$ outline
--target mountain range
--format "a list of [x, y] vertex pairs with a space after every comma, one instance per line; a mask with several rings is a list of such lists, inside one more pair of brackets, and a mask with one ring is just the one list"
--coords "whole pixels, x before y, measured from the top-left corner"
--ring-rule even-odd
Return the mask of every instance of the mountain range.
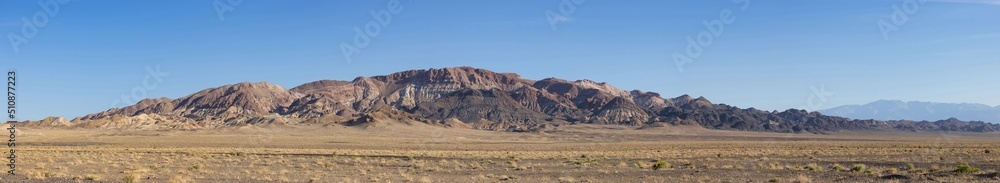
[[819, 111], [825, 114], [846, 117], [856, 119], [897, 120], [936, 120], [952, 118], [973, 121], [982, 121], [996, 123], [1000, 123], [1000, 106], [989, 106], [984, 104], [968, 103], [942, 103], [911, 101], [907, 102], [896, 100], [881, 100], [862, 105], [847, 105]]
[[594, 124], [654, 127], [666, 125], [698, 125], [709, 129], [795, 133], [822, 133], [844, 130], [888, 130], [992, 132], [1000, 129], [999, 124], [945, 120], [932, 122], [857, 120], [794, 109], [779, 112], [740, 108], [723, 104], [715, 104], [703, 97], [681, 96], [666, 99], [657, 93], [635, 90], [629, 91], [617, 88], [608, 83], [585, 80], [570, 81], [556, 78], [530, 80], [513, 73], [500, 73], [472, 67], [455, 67], [438, 69], [410, 70], [384, 75], [356, 78], [350, 81], [323, 80], [307, 83], [288, 89], [265, 82], [232, 84], [203, 90], [177, 99], [162, 98], [144, 99], [133, 105], [121, 108], [115, 108], [69, 120], [53, 117], [38, 121], [29, 121], [24, 125], [44, 127], [83, 128], [173, 129], [199, 129], [231, 126], [318, 125], [368, 125], [393, 121], [485, 130], [522, 132], [551, 130], [563, 125]]

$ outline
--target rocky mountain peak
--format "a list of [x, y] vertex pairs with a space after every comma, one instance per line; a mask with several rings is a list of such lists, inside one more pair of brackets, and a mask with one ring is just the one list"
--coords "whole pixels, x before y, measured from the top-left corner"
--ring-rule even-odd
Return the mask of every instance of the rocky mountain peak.
[[602, 93], [607, 93], [613, 96], [618, 97], [622, 97], [631, 98], [630, 93], [625, 90], [620, 89], [605, 82], [597, 82], [590, 80], [583, 79], [585, 80], [578, 80], [574, 82], [578, 86], [585, 89], [594, 89], [599, 91]]
[[299, 97], [280, 86], [264, 82], [251, 83], [247, 82], [232, 84], [208, 89], [174, 100], [175, 109], [182, 113], [197, 113], [201, 115], [218, 115], [224, 112], [228, 112], [240, 114], [267, 114], [279, 107], [287, 107], [294, 99]]

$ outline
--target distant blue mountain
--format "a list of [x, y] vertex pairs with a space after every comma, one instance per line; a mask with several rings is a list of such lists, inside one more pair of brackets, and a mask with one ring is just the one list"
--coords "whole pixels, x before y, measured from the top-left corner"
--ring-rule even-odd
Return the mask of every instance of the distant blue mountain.
[[907, 102], [896, 100], [880, 100], [874, 102], [862, 105], [847, 105], [818, 111], [826, 115], [838, 116], [857, 119], [896, 120], [934, 121], [951, 118], [955, 118], [966, 121], [981, 121], [995, 123], [1000, 123], [1000, 106], [992, 107], [984, 104], [968, 103], [942, 103], [911, 101]]

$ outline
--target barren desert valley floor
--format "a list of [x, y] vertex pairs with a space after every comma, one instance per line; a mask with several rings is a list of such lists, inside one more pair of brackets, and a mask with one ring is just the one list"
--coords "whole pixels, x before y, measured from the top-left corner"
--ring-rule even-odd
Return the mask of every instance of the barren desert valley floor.
[[565, 125], [548, 132], [501, 132], [429, 126], [419, 123], [382, 122], [359, 126], [282, 126], [260, 127], [251, 126], [182, 131], [18, 128], [17, 163], [18, 176], [4, 175], [0, 182], [993, 182], [1000, 181], [1000, 133], [867, 131], [842, 131], [826, 135], [710, 130], [695, 126], [669, 126], [649, 128], [597, 125]]

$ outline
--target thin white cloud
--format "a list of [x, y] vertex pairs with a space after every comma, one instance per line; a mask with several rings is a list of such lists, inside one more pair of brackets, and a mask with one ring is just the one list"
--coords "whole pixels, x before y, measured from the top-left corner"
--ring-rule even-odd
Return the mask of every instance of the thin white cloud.
[[997, 5], [1000, 5], [1000, 0], [930, 0], [928, 1], [938, 2], [957, 3], [977, 4]]

